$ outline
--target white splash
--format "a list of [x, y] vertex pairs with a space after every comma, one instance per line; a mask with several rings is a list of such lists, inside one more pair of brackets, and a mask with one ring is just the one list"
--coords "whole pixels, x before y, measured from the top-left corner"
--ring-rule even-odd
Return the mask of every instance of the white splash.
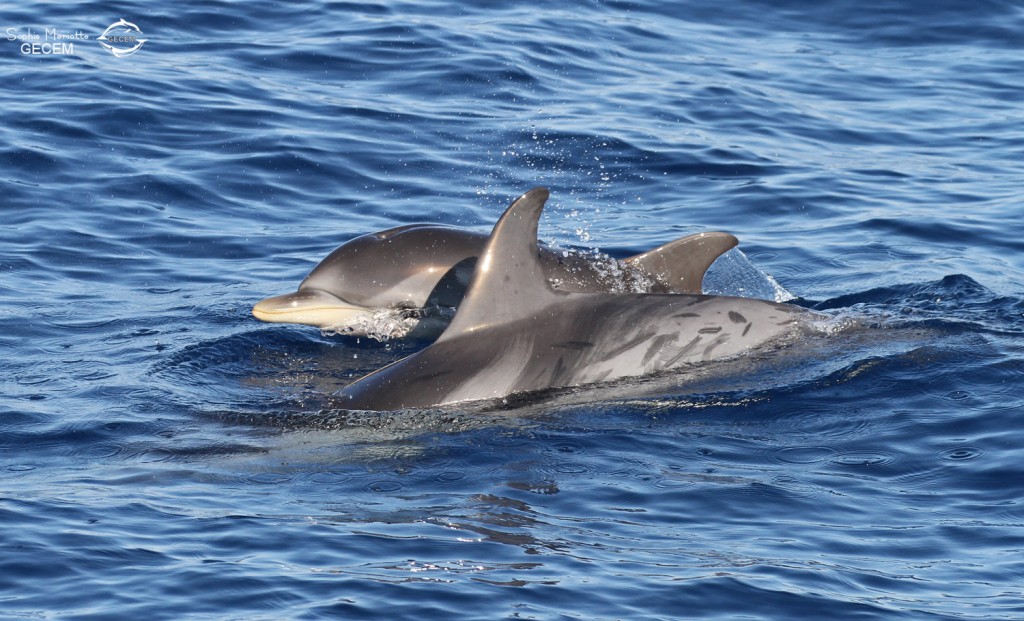
[[706, 273], [703, 283], [703, 292], [712, 295], [728, 295], [762, 299], [777, 302], [786, 302], [797, 298], [770, 275], [757, 268], [740, 249], [734, 248], [725, 253], [714, 262]]
[[422, 313], [417, 309], [406, 309], [382, 308], [361, 316], [357, 319], [349, 323], [321, 328], [321, 334], [325, 336], [332, 336], [357, 334], [383, 342], [403, 338], [419, 324]]

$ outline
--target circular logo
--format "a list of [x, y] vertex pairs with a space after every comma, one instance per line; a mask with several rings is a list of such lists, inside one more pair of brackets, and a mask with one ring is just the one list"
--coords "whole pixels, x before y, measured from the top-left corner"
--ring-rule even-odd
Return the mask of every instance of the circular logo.
[[139, 27], [122, 18], [108, 27], [97, 39], [104, 48], [112, 54], [118, 57], [123, 57], [136, 53], [147, 40], [142, 38], [143, 34]]

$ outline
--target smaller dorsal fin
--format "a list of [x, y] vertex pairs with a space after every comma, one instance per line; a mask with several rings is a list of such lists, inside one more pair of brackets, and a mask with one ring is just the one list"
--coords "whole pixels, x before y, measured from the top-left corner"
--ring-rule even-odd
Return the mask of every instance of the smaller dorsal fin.
[[529, 317], [547, 306], [560, 294], [555, 292], [548, 282], [539, 259], [537, 236], [539, 218], [549, 194], [546, 188], [538, 187], [527, 192], [513, 202], [496, 224], [477, 263], [471, 282], [452, 322], [438, 340], [442, 341], [463, 333], [496, 323], [506, 323]]
[[644, 253], [630, 257], [624, 260], [627, 265], [635, 267], [652, 276], [671, 291], [678, 293], [702, 293], [702, 282], [706, 271], [717, 258], [738, 244], [737, 238], [730, 234], [722, 232], [706, 232], [687, 236], [668, 243]]

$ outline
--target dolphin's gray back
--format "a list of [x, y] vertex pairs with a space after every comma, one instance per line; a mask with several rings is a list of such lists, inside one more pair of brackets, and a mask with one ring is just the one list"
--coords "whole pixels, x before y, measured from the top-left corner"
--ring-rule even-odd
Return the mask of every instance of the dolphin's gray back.
[[800, 309], [754, 299], [690, 295], [650, 295], [569, 294], [528, 317], [440, 340], [429, 348], [367, 376], [343, 390], [341, 406], [353, 409], [383, 410], [427, 407], [470, 400], [489, 399], [514, 393], [580, 385], [679, 369], [695, 363], [733, 356], [776, 340], [793, 331]]

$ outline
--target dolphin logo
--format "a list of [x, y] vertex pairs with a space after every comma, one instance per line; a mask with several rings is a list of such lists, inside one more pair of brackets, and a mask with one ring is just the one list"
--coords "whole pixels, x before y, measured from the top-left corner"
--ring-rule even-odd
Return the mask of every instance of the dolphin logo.
[[[124, 57], [133, 54], [139, 50], [147, 40], [140, 38], [143, 33], [138, 26], [122, 18], [110, 25], [97, 39], [106, 50], [117, 57]], [[114, 43], [133, 43], [132, 47], [120, 47]]]

